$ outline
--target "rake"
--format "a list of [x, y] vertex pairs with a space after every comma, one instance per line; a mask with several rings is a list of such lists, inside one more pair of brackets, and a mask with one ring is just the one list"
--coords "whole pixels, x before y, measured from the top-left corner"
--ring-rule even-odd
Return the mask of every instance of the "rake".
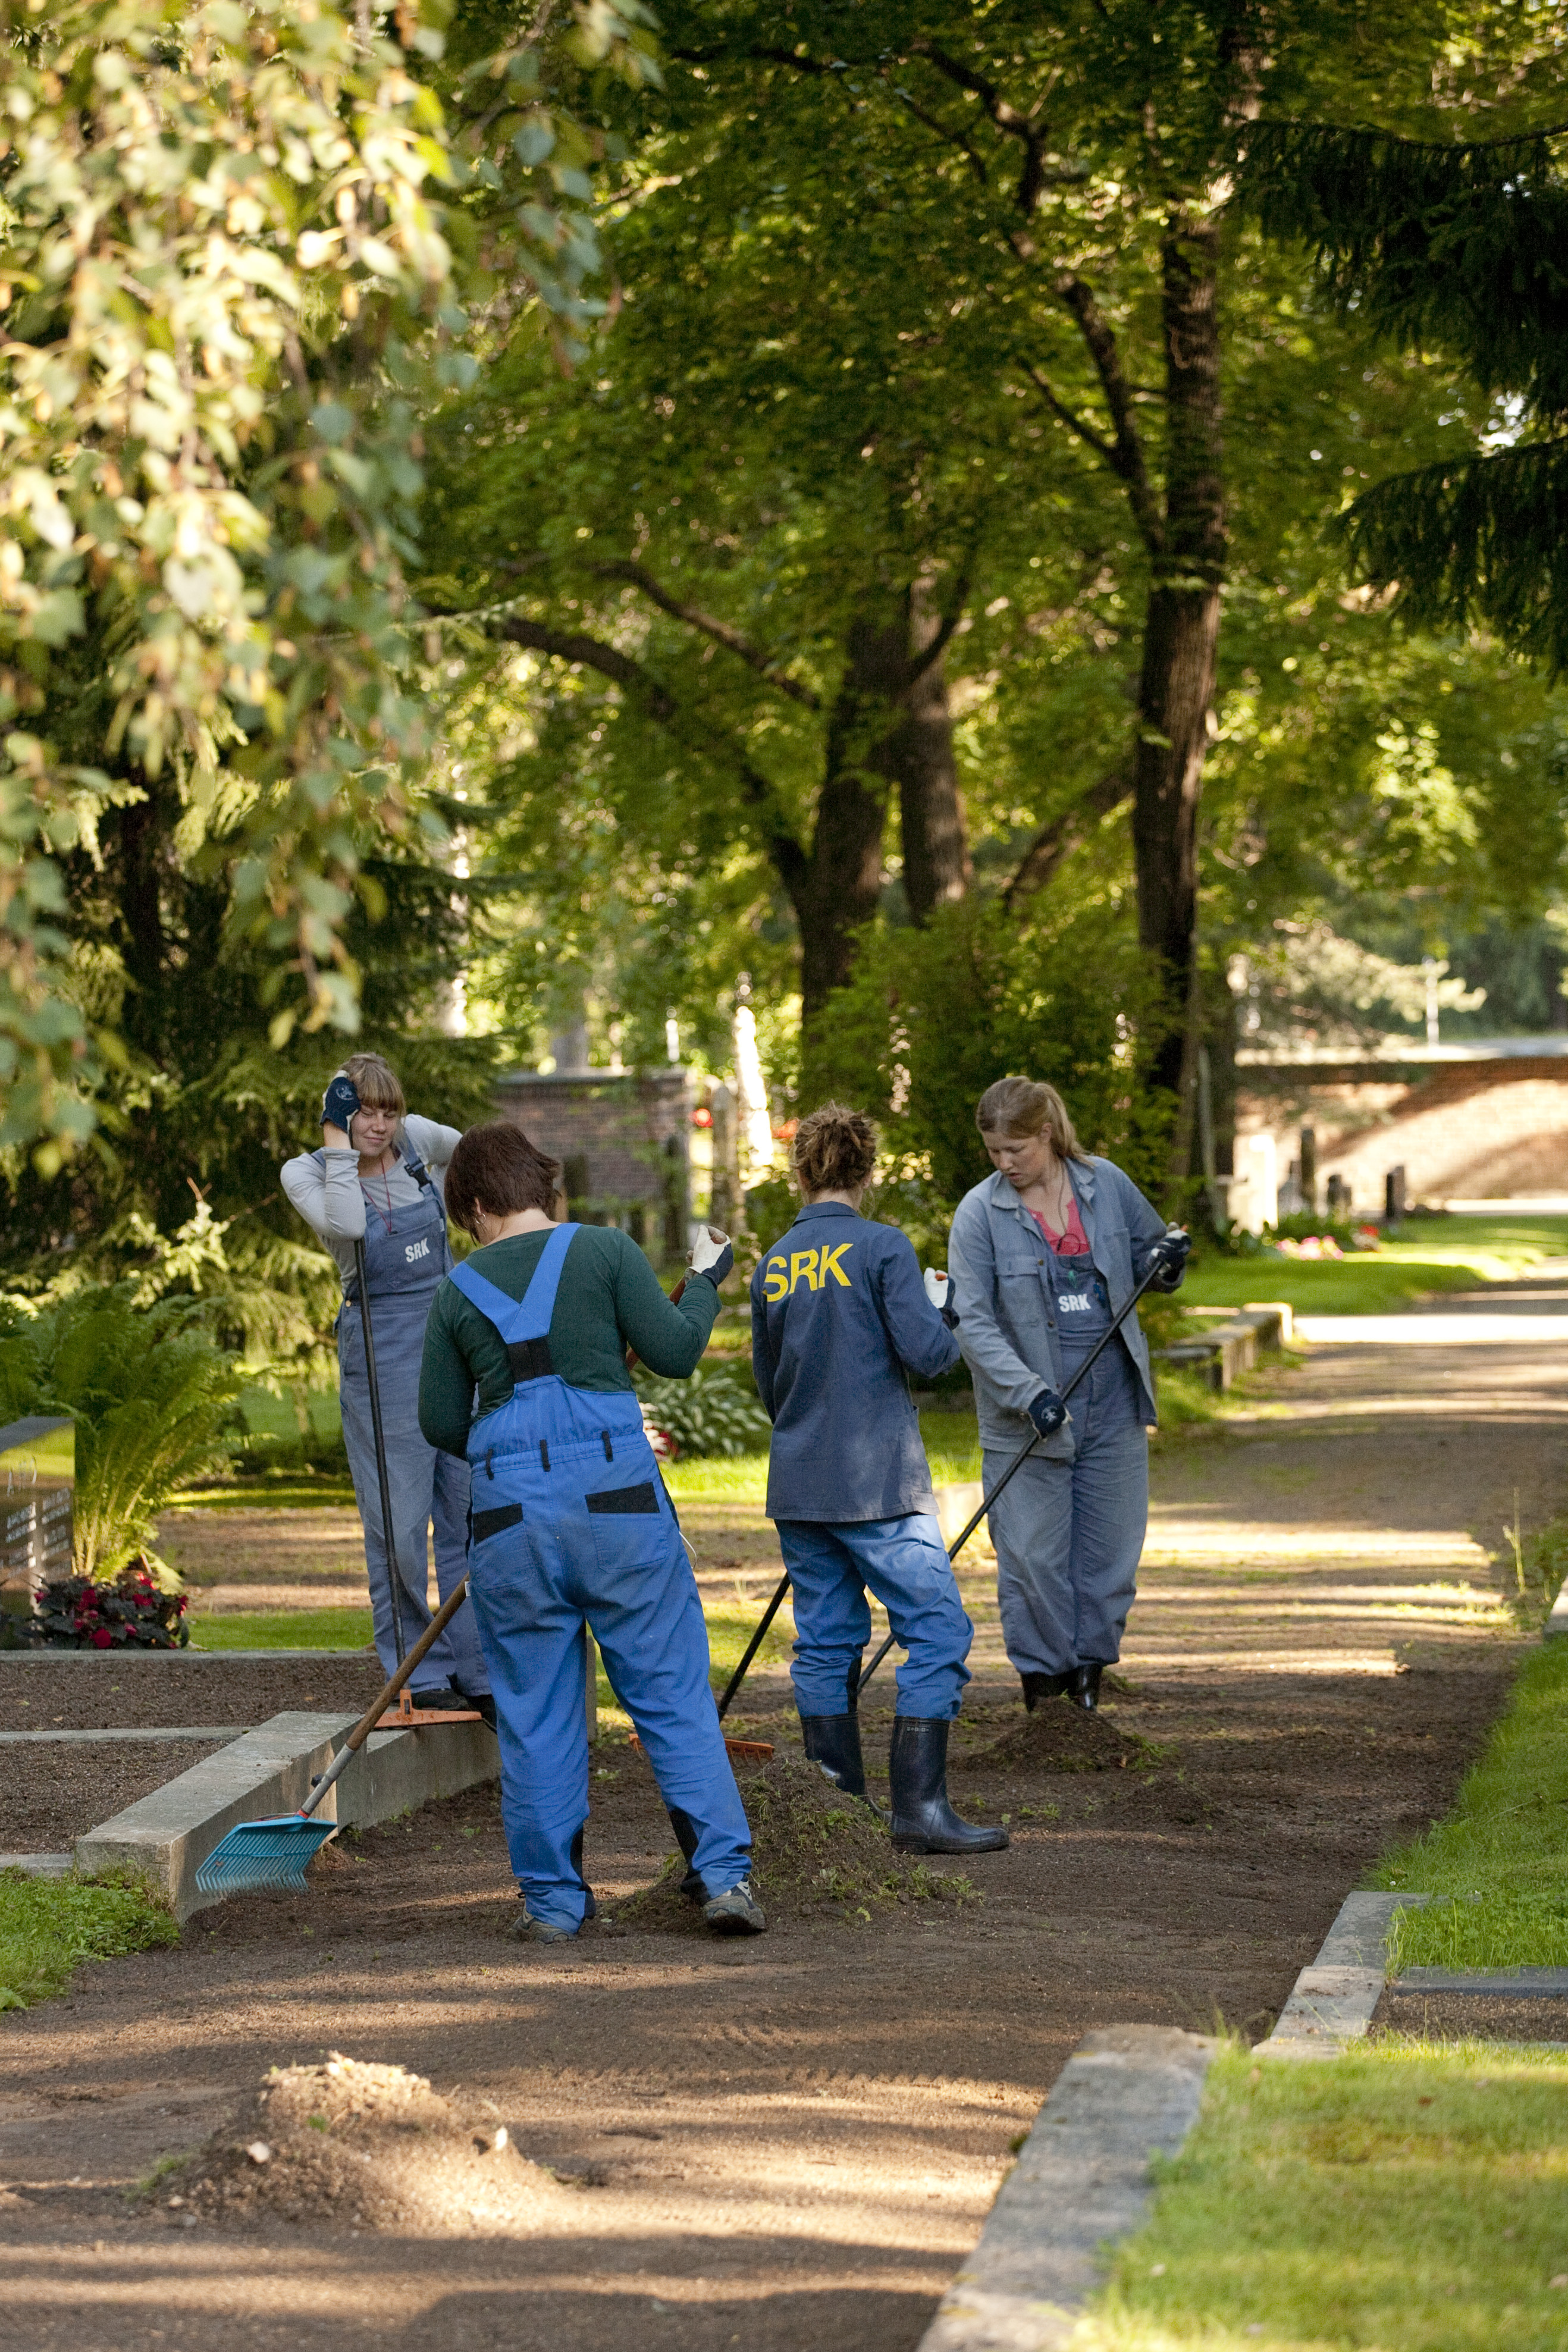
[[[237, 1825], [226, 1834], [199, 1865], [195, 1881], [199, 1893], [223, 1897], [258, 1891], [304, 1891], [307, 1866], [321, 1845], [336, 1833], [338, 1822], [310, 1818], [353, 1755], [357, 1753], [467, 1596], [468, 1580], [465, 1574], [370, 1707], [351, 1730], [342, 1748], [297, 1812]], [[447, 1721], [465, 1719], [453, 1714], [441, 1718]]]

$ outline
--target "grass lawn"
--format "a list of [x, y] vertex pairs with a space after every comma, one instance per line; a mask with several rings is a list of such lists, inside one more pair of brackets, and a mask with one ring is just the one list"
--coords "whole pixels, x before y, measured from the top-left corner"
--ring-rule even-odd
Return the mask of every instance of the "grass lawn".
[[1395, 1313], [1423, 1294], [1475, 1288], [1488, 1282], [1522, 1278], [1547, 1257], [1568, 1255], [1568, 1218], [1456, 1216], [1407, 1221], [1401, 1234], [1373, 1251], [1327, 1261], [1264, 1256], [1236, 1258], [1212, 1255], [1195, 1259], [1180, 1295], [1184, 1305], [1238, 1307], [1251, 1301], [1282, 1300], [1302, 1314]]
[[0, 1871], [0, 2011], [26, 2008], [64, 1991], [78, 1963], [177, 1943], [179, 1932], [170, 1910], [134, 1885], [36, 1878], [16, 1870]]
[[1245, 2049], [1224, 2052], [1211, 2067], [1202, 2116], [1181, 2157], [1164, 2168], [1150, 2223], [1120, 2247], [1076, 2344], [1094, 2352], [1166, 2352], [1197, 2345], [1217, 2352], [1327, 2352], [1330, 2347], [1405, 2352], [1560, 2352], [1568, 2336], [1568, 2053], [1488, 2044], [1377, 2043], [1324, 2063], [1255, 2060]]
[[333, 1606], [318, 1609], [197, 1614], [192, 1623], [191, 1649], [205, 1652], [263, 1649], [363, 1650], [372, 1643], [373, 1618], [369, 1608]]
[[[1474, 1969], [1568, 1964], [1568, 1642], [1554, 1641], [1527, 1659], [1508, 1711], [1494, 1729], [1480, 1759], [1466, 1777], [1451, 1814], [1380, 1868], [1375, 1885], [1430, 1894], [1440, 1900], [1397, 1916], [1394, 1942], [1395, 1968], [1420, 1965]], [[1564, 2307], [1564, 2340], [1568, 2342], [1568, 2310]]]

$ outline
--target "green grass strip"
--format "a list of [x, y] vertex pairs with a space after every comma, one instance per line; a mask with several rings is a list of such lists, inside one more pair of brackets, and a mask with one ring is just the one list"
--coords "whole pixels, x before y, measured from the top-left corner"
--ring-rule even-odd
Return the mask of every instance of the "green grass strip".
[[1568, 1965], [1568, 1643], [1556, 1640], [1529, 1657], [1518, 1678], [1508, 1711], [1494, 1727], [1482, 1756], [1464, 1780], [1452, 1813], [1382, 1865], [1373, 1883], [1384, 1888], [1426, 1892], [1441, 1899], [1397, 1916], [1394, 1950], [1395, 1970], [1415, 1965], [1470, 1969]]
[[121, 1956], [178, 1942], [180, 1932], [168, 1908], [136, 1884], [38, 1878], [11, 1868], [0, 1872], [0, 2011], [25, 2009], [68, 1990], [74, 1969], [82, 1962]]
[[371, 1646], [374, 1621], [369, 1608], [336, 1606], [318, 1609], [197, 1614], [192, 1621], [191, 1648], [202, 1651], [289, 1649], [362, 1651]]
[[1568, 2053], [1489, 2045], [1380, 2042], [1324, 2063], [1256, 2060], [1245, 2049], [1224, 2052], [1211, 2067], [1202, 2116], [1181, 2157], [1163, 2168], [1151, 2221], [1119, 2249], [1076, 2344], [1094, 2352], [1166, 2352], [1198, 2345], [1209, 2352], [1563, 2352], [1568, 2325]]

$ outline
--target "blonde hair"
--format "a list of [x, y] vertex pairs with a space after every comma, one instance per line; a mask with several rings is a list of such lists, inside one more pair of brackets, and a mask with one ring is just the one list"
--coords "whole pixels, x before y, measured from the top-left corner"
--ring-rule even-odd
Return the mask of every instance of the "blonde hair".
[[804, 1197], [823, 1192], [852, 1191], [868, 1181], [876, 1162], [877, 1129], [865, 1116], [836, 1102], [827, 1102], [801, 1120], [793, 1141], [792, 1159], [793, 1170]]
[[401, 1085], [388, 1064], [381, 1055], [372, 1053], [357, 1053], [346, 1058], [338, 1074], [346, 1076], [354, 1087], [363, 1108], [372, 1110], [390, 1111], [400, 1119], [405, 1116], [406, 1105]]
[[1047, 1133], [1059, 1159], [1086, 1161], [1089, 1156], [1083, 1150], [1065, 1103], [1054, 1086], [1011, 1075], [993, 1084], [984, 1092], [976, 1109], [976, 1124], [982, 1133], [1021, 1139]]

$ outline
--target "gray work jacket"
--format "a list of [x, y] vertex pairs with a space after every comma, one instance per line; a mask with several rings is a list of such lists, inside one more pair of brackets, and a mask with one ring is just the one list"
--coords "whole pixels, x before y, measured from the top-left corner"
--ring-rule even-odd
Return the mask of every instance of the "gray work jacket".
[[[1027, 1406], [1045, 1385], [1061, 1391], [1064, 1378], [1045, 1237], [1006, 1176], [998, 1171], [972, 1189], [957, 1208], [950, 1237], [948, 1260], [959, 1319], [957, 1339], [973, 1379], [982, 1446], [1016, 1453], [1029, 1433]], [[1108, 1160], [1068, 1162], [1068, 1174], [1094, 1265], [1105, 1281], [1112, 1316], [1121, 1308], [1147, 1268], [1149, 1248], [1165, 1231], [1164, 1222], [1127, 1175]], [[1148, 1347], [1134, 1309], [1121, 1328], [1142, 1386], [1148, 1424], [1155, 1423], [1156, 1412]], [[1043, 1458], [1072, 1459], [1075, 1444], [1070, 1420], [1039, 1448]], [[1151, 1286], [1173, 1290], [1180, 1276]]]

